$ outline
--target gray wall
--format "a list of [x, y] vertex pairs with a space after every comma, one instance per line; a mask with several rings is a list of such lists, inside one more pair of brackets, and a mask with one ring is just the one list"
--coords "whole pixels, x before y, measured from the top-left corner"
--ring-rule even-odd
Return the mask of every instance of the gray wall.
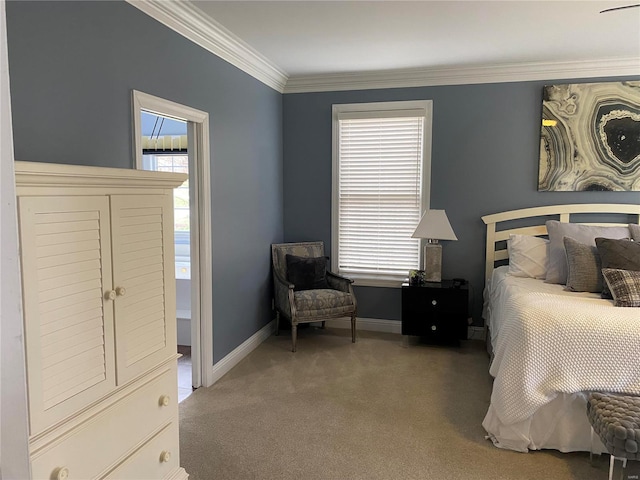
[[208, 112], [210, 116], [213, 247], [213, 292], [204, 292], [213, 300], [214, 336], [214, 361], [218, 361], [271, 320], [270, 301], [270, 243], [283, 240], [282, 119], [282, 95], [186, 39], [125, 2], [10, 2], [6, 5], [15, 151], [15, 158], [19, 160], [133, 168], [132, 145], [131, 90], [135, 89]]
[[[443, 278], [462, 277], [471, 281], [474, 323], [481, 324], [482, 292], [484, 285], [485, 228], [480, 216], [508, 210], [543, 205], [569, 203], [640, 203], [640, 192], [538, 192], [537, 188], [542, 89], [544, 84], [624, 80], [611, 78], [603, 79], [547, 81], [336, 92], [284, 95], [284, 223], [285, 241], [323, 240], [329, 253], [331, 245], [331, 175], [332, 153], [331, 104], [429, 99], [433, 100], [433, 126], [431, 208], [445, 209], [459, 242], [443, 242]], [[400, 288], [357, 287], [358, 313], [361, 317], [399, 320], [401, 316]]]

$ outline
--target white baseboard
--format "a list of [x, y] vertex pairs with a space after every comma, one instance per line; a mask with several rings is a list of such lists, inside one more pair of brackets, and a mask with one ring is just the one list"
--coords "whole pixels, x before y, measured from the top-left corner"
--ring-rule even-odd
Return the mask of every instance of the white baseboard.
[[[397, 320], [374, 319], [357, 317], [356, 326], [356, 330], [371, 331], [391, 333], [401, 334], [401, 321]], [[328, 320], [326, 323], [328, 327], [339, 328], [351, 328], [350, 318], [345, 317], [343, 318]]]
[[[207, 385], [211, 385], [216, 382], [263, 342], [275, 331], [275, 320], [266, 325], [221, 360], [214, 365], [209, 375]], [[384, 332], [401, 334], [401, 321], [364, 318], [357, 318], [357, 330]], [[350, 328], [350, 318], [346, 317], [345, 318], [335, 319], [327, 321], [327, 326], [335, 328]]]
[[214, 364], [209, 374], [207, 385], [211, 385], [216, 382], [263, 342], [272, 334], [275, 328], [275, 321], [271, 321], [248, 339], [227, 355], [221, 360]]
[[[215, 364], [210, 372], [207, 385], [211, 385], [216, 382], [263, 342], [275, 331], [275, 321], [271, 321], [221, 360]], [[357, 317], [357, 330], [366, 331], [371, 331], [401, 334], [401, 321], [393, 320], [366, 318]], [[471, 326], [468, 329], [468, 339], [479, 340], [484, 340], [485, 336], [485, 327]], [[327, 326], [331, 328], [351, 328], [350, 318], [345, 317], [337, 319], [327, 320]]]

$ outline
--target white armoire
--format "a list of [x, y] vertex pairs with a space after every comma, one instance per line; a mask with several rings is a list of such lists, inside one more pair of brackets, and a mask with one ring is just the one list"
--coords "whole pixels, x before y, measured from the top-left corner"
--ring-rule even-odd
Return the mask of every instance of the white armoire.
[[16, 162], [16, 182], [24, 317], [25, 351], [29, 421], [29, 454], [32, 479], [185, 479], [189, 476], [179, 464], [174, 245], [173, 240], [173, 189], [186, 180], [186, 175], [135, 170], [22, 162]]

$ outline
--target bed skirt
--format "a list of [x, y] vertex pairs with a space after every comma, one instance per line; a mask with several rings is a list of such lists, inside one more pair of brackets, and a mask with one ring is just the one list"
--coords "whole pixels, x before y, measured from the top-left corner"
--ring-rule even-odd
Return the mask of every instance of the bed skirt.
[[[587, 393], [575, 393], [573, 394], [560, 394], [552, 401], [536, 411], [534, 415], [527, 420], [510, 425], [504, 425], [499, 419], [491, 404], [483, 422], [483, 426], [488, 433], [487, 438], [491, 439], [496, 447], [523, 452], [531, 450], [554, 449], [561, 452], [590, 451], [591, 447], [591, 430], [586, 411]], [[593, 442], [593, 453], [605, 453], [606, 449], [599, 438], [595, 436]]]

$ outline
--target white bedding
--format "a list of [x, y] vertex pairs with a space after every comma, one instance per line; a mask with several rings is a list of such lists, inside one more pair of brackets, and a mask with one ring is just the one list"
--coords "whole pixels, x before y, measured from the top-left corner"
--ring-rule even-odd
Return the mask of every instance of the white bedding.
[[[563, 416], [581, 420], [580, 410], [584, 404], [584, 392], [592, 390], [624, 392], [640, 394], [640, 308], [613, 308], [613, 301], [601, 299], [598, 294], [565, 292], [561, 285], [546, 284], [540, 280], [509, 276], [506, 267], [499, 267], [494, 272], [490, 286], [486, 292], [486, 306], [494, 355], [490, 370], [494, 380], [491, 404], [483, 425], [497, 446], [522, 451], [532, 448], [555, 448], [565, 451], [589, 449], [590, 441], [575, 442], [570, 437], [559, 446], [549, 439], [568, 433], [561, 431], [571, 426], [558, 428]], [[583, 409], [584, 420], [578, 431], [588, 434], [586, 414]]]

